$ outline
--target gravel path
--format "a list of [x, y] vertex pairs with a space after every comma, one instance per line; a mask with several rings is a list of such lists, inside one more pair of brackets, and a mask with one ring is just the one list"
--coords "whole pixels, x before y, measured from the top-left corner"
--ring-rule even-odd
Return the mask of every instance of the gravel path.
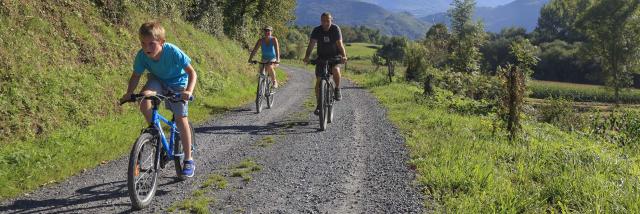
[[[283, 66], [290, 77], [288, 83], [278, 91], [274, 108], [265, 110], [260, 114], [255, 114], [253, 104], [231, 111], [195, 128], [198, 147], [195, 154], [197, 167], [195, 178], [182, 182], [176, 182], [171, 163], [162, 171], [158, 191], [152, 205], [141, 212], [165, 212], [174, 202], [191, 198], [195, 190], [199, 190], [209, 175], [216, 174], [224, 175], [229, 183], [227, 188], [207, 191], [205, 196], [213, 199], [209, 209], [215, 213], [417, 213], [423, 212], [422, 197], [414, 183], [415, 174], [407, 165], [408, 155], [402, 138], [386, 118], [386, 112], [366, 90], [357, 87], [347, 81], [343, 81], [343, 100], [336, 104], [334, 120], [324, 132], [319, 131], [318, 119], [304, 103], [311, 101], [313, 74], [300, 69]], [[132, 213], [126, 187], [127, 156], [84, 172], [58, 184], [46, 187], [19, 198], [0, 202], [0, 213]], [[243, 160], [254, 160], [262, 168], [252, 173], [249, 182], [231, 176], [233, 168]]]

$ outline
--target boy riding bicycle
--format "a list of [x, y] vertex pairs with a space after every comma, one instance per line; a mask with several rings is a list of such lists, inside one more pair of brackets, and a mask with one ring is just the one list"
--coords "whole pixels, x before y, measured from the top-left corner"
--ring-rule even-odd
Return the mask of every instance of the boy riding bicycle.
[[[197, 75], [190, 63], [191, 60], [184, 52], [174, 45], [165, 42], [165, 31], [158, 21], [144, 23], [139, 29], [139, 37], [142, 49], [138, 51], [134, 61], [133, 67], [134, 71], [129, 80], [126, 94], [121, 99], [121, 101], [129, 100], [137, 86], [141, 77], [145, 70], [149, 71], [148, 80], [142, 90], [141, 94], [148, 96], [158, 93], [165, 94], [170, 91], [181, 94], [181, 98], [186, 102], [166, 102], [166, 107], [172, 111], [180, 133], [180, 138], [184, 148], [191, 148], [192, 141], [188, 119], [188, 100], [192, 97], [197, 79]], [[191, 149], [184, 149], [184, 167], [182, 174], [188, 177], [193, 177], [195, 169], [195, 163], [191, 154]], [[152, 124], [152, 105], [151, 100], [142, 100], [140, 104], [140, 110], [149, 124]]]
[[[332, 14], [326, 12], [321, 15], [321, 25], [313, 29], [303, 62], [308, 63], [309, 61], [309, 57], [313, 49], [313, 46], [317, 44], [317, 50], [318, 58], [324, 60], [331, 59], [339, 55], [342, 63], [346, 63], [347, 57], [343, 43], [341, 31], [339, 27], [332, 23]], [[338, 65], [332, 65], [330, 72], [332, 73], [335, 84], [335, 100], [342, 100], [342, 95], [339, 87], [340, 85], [340, 69]], [[316, 84], [315, 89], [317, 98], [319, 95], [320, 79], [321, 67], [324, 65], [317, 64], [315, 69], [316, 75]], [[320, 107], [318, 104], [314, 112], [317, 116], [320, 112]]]
[[[276, 37], [272, 37], [273, 27], [268, 26], [264, 28], [263, 27], [264, 37], [258, 40], [253, 48], [249, 58], [248, 62], [251, 63], [253, 58], [256, 53], [258, 47], [260, 46], [262, 51], [262, 63], [270, 62], [274, 62], [264, 66], [273, 83], [273, 88], [278, 88], [278, 83], [275, 74], [275, 68], [280, 61], [280, 50], [279, 43]], [[261, 66], [260, 70], [264, 69]]]

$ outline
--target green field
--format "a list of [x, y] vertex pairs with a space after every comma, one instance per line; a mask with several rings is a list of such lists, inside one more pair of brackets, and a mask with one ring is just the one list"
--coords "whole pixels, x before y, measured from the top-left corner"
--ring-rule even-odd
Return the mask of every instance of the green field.
[[[614, 103], [615, 101], [613, 90], [603, 86], [557, 82], [545, 81], [530, 81], [529, 86], [532, 98], [545, 99], [553, 97], [562, 97], [571, 100], [581, 102], [599, 102]], [[626, 89], [621, 91], [620, 96], [620, 102], [626, 104], [640, 104], [640, 90], [636, 89]]]
[[417, 180], [426, 196], [425, 205], [438, 213], [640, 213], [640, 152], [632, 145], [623, 146], [591, 139], [576, 133], [563, 131], [555, 126], [530, 120], [523, 122], [526, 139], [510, 143], [500, 128], [495, 134], [493, 128], [494, 116], [457, 113], [451, 106], [472, 104], [476, 101], [454, 95], [444, 89], [436, 89], [436, 96], [426, 98], [421, 95], [422, 89], [416, 85], [398, 81], [392, 84], [386, 83], [384, 74], [379, 71], [359, 74], [347, 73], [347, 77], [370, 90], [388, 110], [388, 117], [399, 129], [406, 140], [411, 153], [411, 165], [415, 166], [418, 174]]
[[370, 59], [373, 54], [382, 46], [373, 44], [365, 43], [345, 43], [345, 48], [349, 57], [349, 58], [358, 59]]

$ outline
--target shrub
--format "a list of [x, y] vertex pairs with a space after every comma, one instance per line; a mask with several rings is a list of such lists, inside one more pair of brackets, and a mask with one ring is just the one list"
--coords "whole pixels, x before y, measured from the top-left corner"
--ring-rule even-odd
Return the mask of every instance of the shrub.
[[548, 105], [542, 105], [539, 109], [538, 114], [538, 118], [540, 121], [552, 124], [562, 129], [571, 131], [576, 130], [581, 128], [585, 125], [580, 118], [581, 116], [575, 110], [572, 102], [562, 97], [550, 99]]
[[622, 110], [616, 110], [608, 115], [601, 113], [596, 113], [591, 116], [592, 123], [589, 132], [594, 137], [603, 139], [609, 142], [614, 143], [620, 146], [630, 146], [635, 149], [640, 141], [640, 113], [636, 110], [624, 109]]

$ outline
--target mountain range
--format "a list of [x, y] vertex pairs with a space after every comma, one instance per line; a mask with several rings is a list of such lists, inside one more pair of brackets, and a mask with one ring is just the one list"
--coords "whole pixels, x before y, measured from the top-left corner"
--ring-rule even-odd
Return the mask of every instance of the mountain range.
[[[335, 24], [352, 26], [361, 25], [381, 30], [384, 34], [398, 36], [406, 36], [412, 39], [422, 38], [431, 25], [437, 23], [450, 23], [446, 12], [450, 6], [452, 0], [298, 0], [296, 11], [296, 25], [319, 26], [321, 13], [327, 11], [332, 12]], [[530, 31], [536, 27], [540, 9], [550, 0], [478, 0], [478, 5], [496, 6], [494, 7], [486, 7], [480, 6], [475, 9], [474, 19], [483, 21], [486, 30], [492, 32], [499, 32], [502, 28], [515, 26], [524, 28]], [[422, 14], [429, 14], [431, 15], [419, 16]]]
[[[438, 13], [446, 12], [450, 7], [453, 0], [359, 0], [361, 1], [370, 3], [375, 4], [393, 12], [402, 12], [404, 11], [409, 12], [415, 16], [422, 17]], [[482, 7], [494, 7], [507, 4], [515, 0], [477, 0], [477, 6]]]
[[[493, 32], [500, 32], [503, 28], [510, 27], [522, 27], [526, 29], [530, 32], [536, 27], [539, 16], [540, 10], [550, 0], [517, 0], [508, 4], [492, 8], [488, 7], [477, 7], [474, 16], [474, 20], [482, 20], [486, 31]], [[449, 24], [450, 22], [447, 13], [443, 12], [443, 13], [434, 14], [420, 18], [423, 22], [430, 23], [444, 23]]]
[[334, 19], [334, 23], [340, 25], [350, 25], [348, 26], [363, 25], [372, 28], [381, 30], [382, 33], [389, 35], [403, 35], [413, 39], [422, 37], [431, 25], [420, 20], [409, 12], [401, 12], [395, 13], [385, 9], [378, 5], [360, 1], [352, 0], [298, 0], [296, 11], [296, 24], [306, 26], [316, 26], [320, 25], [320, 16], [323, 12], [327, 11], [331, 12]]

